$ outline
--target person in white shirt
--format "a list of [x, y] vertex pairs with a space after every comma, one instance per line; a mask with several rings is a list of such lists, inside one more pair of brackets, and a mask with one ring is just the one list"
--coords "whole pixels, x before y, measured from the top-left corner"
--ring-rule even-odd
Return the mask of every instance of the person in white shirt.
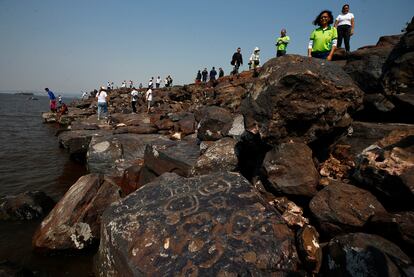
[[151, 106], [153, 99], [153, 93], [151, 87], [149, 87], [146, 93], [146, 98], [145, 98], [147, 102], [147, 113], [151, 112], [150, 111]]
[[136, 90], [134, 86], [133, 89], [130, 94], [131, 94], [131, 106], [134, 114], [135, 113], [137, 112], [136, 109], [136, 104], [138, 100], [138, 96], [139, 94], [137, 90]]
[[256, 68], [259, 66], [260, 62], [260, 51], [259, 47], [255, 47], [254, 51], [253, 52], [250, 57], [249, 62], [249, 69], [251, 68], [255, 69], [254, 70], [253, 76], [256, 77], [258, 75], [257, 72]]
[[106, 119], [108, 110], [107, 106], [108, 100], [108, 96], [106, 90], [104, 86], [102, 86], [96, 96], [97, 99], [98, 97], [98, 110], [97, 119], [100, 120], [100, 117], [102, 113], [102, 109], [105, 116]]
[[148, 87], [152, 89], [153, 87], [153, 81], [154, 77], [151, 77], [150, 81], [149, 79]]
[[350, 5], [346, 4], [342, 6], [342, 12], [341, 14], [337, 16], [334, 26], [335, 27], [337, 28], [338, 36], [337, 47], [341, 47], [343, 39], [344, 41], [346, 52], [350, 52], [350, 38], [354, 33], [354, 16], [353, 14], [349, 12], [349, 6]]
[[156, 80], [156, 88], [159, 88], [161, 83], [161, 79], [159, 75]]

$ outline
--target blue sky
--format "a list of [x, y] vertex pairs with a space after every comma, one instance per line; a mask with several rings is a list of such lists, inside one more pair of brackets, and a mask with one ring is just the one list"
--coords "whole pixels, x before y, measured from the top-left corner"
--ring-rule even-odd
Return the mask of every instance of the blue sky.
[[230, 71], [230, 58], [239, 45], [246, 61], [255, 47], [260, 47], [262, 62], [275, 56], [274, 41], [282, 28], [286, 28], [291, 39], [287, 52], [305, 55], [309, 36], [314, 27], [311, 22], [322, 9], [330, 9], [336, 17], [344, 3], [349, 3], [356, 21], [355, 34], [351, 40], [351, 51], [361, 46], [375, 44], [380, 36], [398, 34], [414, 14], [414, 0], [357, 0], [353, 1], [289, 0], [285, 1], [269, 0], [244, 1], [240, 0], [208, 1], [170, 0], [149, 1], [117, 0], [0, 0], [0, 90], [42, 90], [45, 86], [61, 94], [80, 94], [81, 90], [92, 90], [112, 79], [118, 86], [124, 79], [146, 83], [150, 77], [172, 75], [175, 84], [192, 83], [198, 69], [223, 67], [226, 74]]

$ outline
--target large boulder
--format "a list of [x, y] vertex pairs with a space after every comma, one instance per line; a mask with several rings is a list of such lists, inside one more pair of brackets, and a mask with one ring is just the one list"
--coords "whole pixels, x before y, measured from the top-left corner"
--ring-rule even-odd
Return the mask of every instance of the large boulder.
[[397, 44], [401, 37], [402, 36], [389, 36], [380, 38], [380, 39], [375, 47], [364, 47], [350, 53], [347, 58], [347, 63], [344, 67], [345, 73], [346, 71], [365, 93], [369, 94], [380, 93], [383, 91], [381, 83], [382, 69], [387, 59], [393, 48]]
[[329, 236], [350, 231], [360, 231], [369, 220], [373, 216], [378, 213], [382, 213], [386, 212], [381, 204], [370, 192], [351, 185], [339, 182], [331, 182], [331, 184], [319, 192], [311, 201], [309, 205], [311, 211], [320, 226], [320, 230]]
[[235, 152], [235, 148], [237, 141], [231, 138], [227, 137], [214, 142], [197, 160], [194, 166], [191, 170], [191, 175], [201, 175], [218, 171], [236, 171], [238, 166], [238, 160]]
[[346, 73], [338, 66], [324, 60], [310, 58], [294, 55], [286, 55], [282, 57], [272, 59], [265, 63], [257, 80], [250, 91], [250, 95], [243, 101], [242, 112], [245, 117], [246, 128], [250, 129], [257, 125], [261, 135], [269, 144], [277, 145], [283, 139], [289, 137], [298, 137], [306, 143], [313, 142], [334, 132], [336, 127], [341, 128], [347, 128], [352, 121], [349, 115], [361, 107], [363, 93]]
[[321, 271], [323, 276], [412, 276], [414, 270], [410, 258], [404, 253], [394, 244], [379, 236], [361, 233], [353, 233], [333, 238], [324, 249], [324, 265]]
[[317, 187], [319, 180], [319, 175], [313, 162], [311, 149], [306, 144], [300, 143], [282, 143], [267, 153], [263, 162], [263, 169], [269, 182], [273, 189], [280, 193], [292, 195], [296, 195], [310, 197], [314, 196], [317, 192], [316, 186]]
[[0, 198], [0, 220], [27, 220], [38, 219], [43, 217], [52, 209], [55, 204], [54, 200], [41, 191], [29, 191], [13, 196], [7, 196]]
[[70, 250], [82, 250], [93, 246], [99, 241], [100, 235], [100, 230], [101, 216], [104, 210], [112, 203], [120, 199], [119, 189], [110, 179], [94, 174], [90, 174], [81, 177], [68, 191], [44, 220], [34, 234], [32, 243], [34, 248], [41, 251]]
[[[390, 54], [384, 66], [382, 80], [385, 91], [388, 95], [401, 94], [395, 96], [400, 100], [409, 104], [412, 110], [414, 103], [414, 31], [410, 26], [399, 42]], [[411, 23], [412, 27], [414, 23], [414, 16]]]
[[102, 219], [102, 233], [96, 269], [99, 276], [128, 276], [157, 275], [173, 276], [178, 275], [221, 276], [250, 275], [258, 276], [272, 274], [283, 276], [297, 269], [298, 260], [294, 244], [294, 236], [278, 214], [241, 175], [233, 173], [220, 173], [190, 178], [184, 178], [174, 174], [166, 173], [153, 182], [149, 183], [106, 210]]
[[404, 130], [402, 131], [394, 131], [386, 137], [365, 149], [358, 157], [354, 177], [360, 182], [366, 185], [381, 196], [380, 197], [390, 205], [404, 209], [413, 210], [414, 206], [414, 130]]
[[194, 140], [187, 141], [183, 140], [184, 141], [171, 141], [167, 143], [158, 145], [152, 144], [146, 146], [144, 158], [144, 162], [139, 181], [140, 184], [144, 184], [149, 182], [156, 177], [161, 175], [166, 172], [172, 172], [185, 177], [190, 176], [191, 170], [195, 165], [199, 156], [199, 147]]
[[58, 139], [60, 146], [68, 150], [71, 157], [76, 160], [84, 161], [86, 157], [86, 154], [88, 150], [90, 141], [91, 141], [92, 137], [103, 136], [111, 133], [107, 130], [75, 130], [73, 131], [66, 131], [59, 134]]
[[233, 123], [233, 119], [231, 113], [227, 110], [223, 108], [215, 106], [211, 106], [201, 109], [200, 111], [196, 116], [196, 118], [199, 122], [197, 137], [202, 141], [207, 140], [217, 140], [221, 138], [226, 136], [231, 128]]
[[91, 139], [87, 154], [87, 162], [88, 168], [91, 173], [99, 173], [116, 176], [121, 176], [125, 169], [136, 163], [137, 160], [143, 161], [144, 157], [145, 148], [147, 144], [160, 145], [170, 142], [169, 138], [165, 136], [156, 134], [113, 134], [115, 135], [110, 135], [95, 137]]

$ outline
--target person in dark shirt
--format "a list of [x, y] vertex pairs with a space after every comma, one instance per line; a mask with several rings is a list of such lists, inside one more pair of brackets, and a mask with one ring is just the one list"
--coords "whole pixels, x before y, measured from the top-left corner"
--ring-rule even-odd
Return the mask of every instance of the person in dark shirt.
[[205, 84], [207, 82], [208, 72], [206, 67], [202, 72], [202, 80]]
[[212, 67], [212, 69], [209, 74], [210, 78], [210, 81], [214, 81], [216, 80], [217, 70], [216, 72], [215, 67]]
[[202, 71], [198, 70], [195, 81], [196, 84], [199, 84], [201, 81], [202, 75], [201, 77], [201, 72]]
[[241, 48], [239, 47], [238, 47], [236, 52], [234, 53], [232, 57], [231, 64], [232, 65], [234, 66], [232, 73], [233, 74], [238, 74], [238, 72], [240, 65], [243, 65], [243, 61], [241, 52]]
[[219, 78], [223, 77], [224, 76], [224, 72], [222, 68], [220, 66], [219, 71]]

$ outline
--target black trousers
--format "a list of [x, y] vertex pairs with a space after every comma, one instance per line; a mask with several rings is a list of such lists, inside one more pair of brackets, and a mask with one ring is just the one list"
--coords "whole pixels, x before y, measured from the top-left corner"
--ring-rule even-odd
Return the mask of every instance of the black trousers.
[[137, 112], [136, 107], [136, 103], [138, 102], [134, 101], [131, 101], [131, 106], [134, 113], [136, 113]]
[[344, 40], [345, 48], [348, 53], [350, 50], [350, 44], [351, 30], [351, 26], [349, 25], [341, 25], [337, 27], [338, 35], [338, 42], [337, 44], [338, 48], [341, 47], [342, 43], [342, 40]]

